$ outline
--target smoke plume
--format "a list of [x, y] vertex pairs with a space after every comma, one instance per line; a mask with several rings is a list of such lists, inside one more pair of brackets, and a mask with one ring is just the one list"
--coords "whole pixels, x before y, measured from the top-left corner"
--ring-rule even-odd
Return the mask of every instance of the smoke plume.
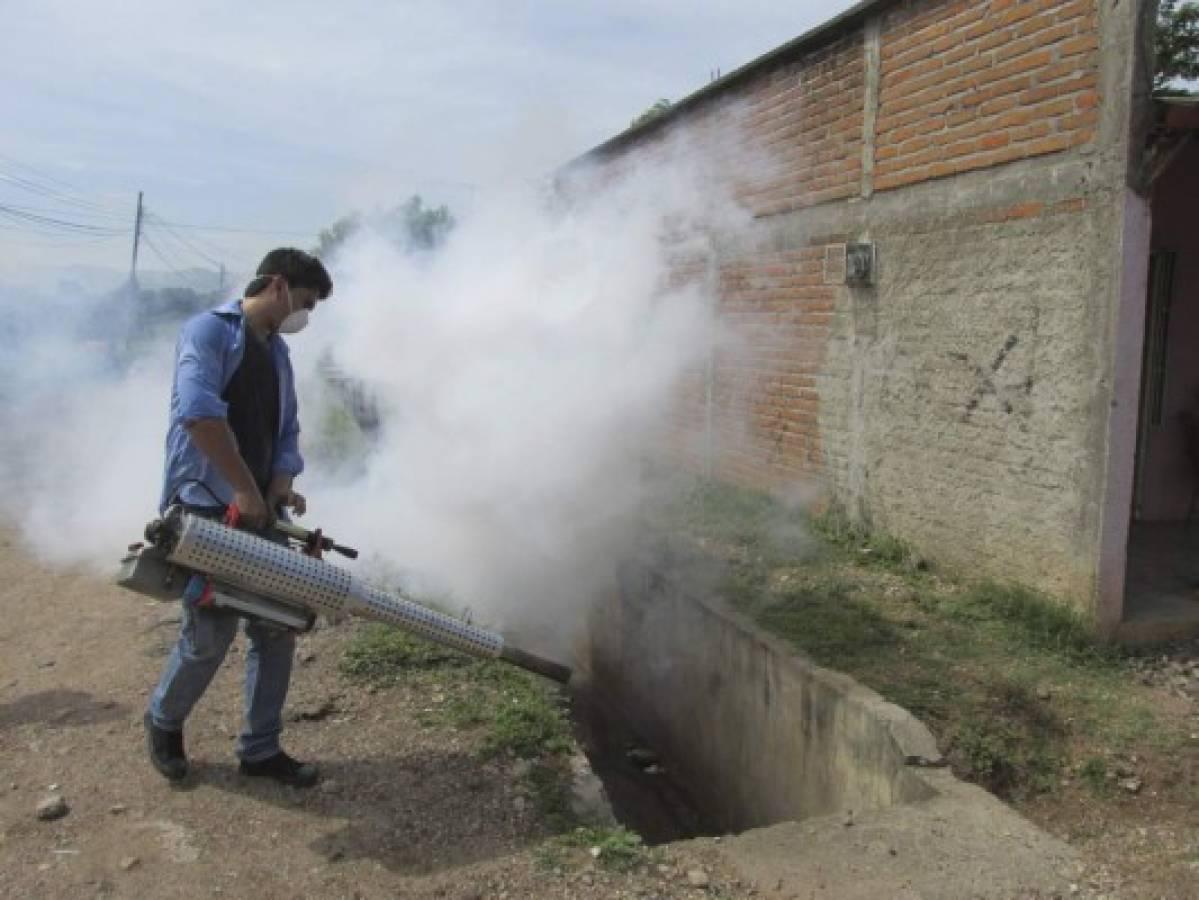
[[[584, 604], [609, 583], [644, 488], [641, 463], [662, 439], [681, 377], [703, 366], [713, 339], [713, 287], [706, 278], [675, 278], [674, 259], [703, 256], [712, 228], [731, 225], [742, 213], [717, 190], [694, 155], [677, 152], [619, 174], [575, 173], [566, 185], [511, 188], [480, 199], [441, 249], [432, 254], [408, 255], [368, 229], [331, 261], [336, 291], [290, 345], [301, 388], [302, 445], [310, 464], [296, 487], [310, 498], [307, 520], [412, 582], [432, 587], [488, 625], [568, 634]], [[136, 539], [157, 501], [171, 374], [169, 337], [120, 374], [60, 369], [73, 347], [43, 327], [5, 368], [22, 373], [6, 411], [21, 439], [3, 455], [7, 513], [41, 555], [56, 561], [84, 561], [112, 568], [125, 543]], [[378, 413], [378, 427], [363, 434], [329, 386], [330, 362], [341, 377], [367, 391]]]

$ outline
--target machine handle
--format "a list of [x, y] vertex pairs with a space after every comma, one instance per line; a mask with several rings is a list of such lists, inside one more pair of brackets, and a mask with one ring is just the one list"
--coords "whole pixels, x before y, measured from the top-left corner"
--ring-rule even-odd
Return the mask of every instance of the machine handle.
[[306, 544], [316, 539], [316, 543], [319, 549], [333, 551], [351, 559], [357, 559], [359, 554], [358, 550], [338, 543], [318, 531], [313, 532], [291, 523], [276, 519], [272, 526], [277, 531], [284, 535]]
[[[276, 518], [272, 523], [270, 527], [279, 533], [308, 545], [315, 545], [318, 550], [336, 552], [350, 559], [357, 559], [359, 555], [359, 550], [338, 543], [323, 534], [320, 530], [310, 531], [292, 523]], [[240, 511], [236, 504], [230, 504], [226, 510], [224, 522], [228, 527], [237, 528], [240, 522]]]

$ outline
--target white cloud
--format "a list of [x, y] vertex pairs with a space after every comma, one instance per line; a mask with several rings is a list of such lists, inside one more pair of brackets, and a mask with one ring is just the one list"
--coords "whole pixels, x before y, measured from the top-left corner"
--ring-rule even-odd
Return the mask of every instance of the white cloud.
[[[730, 71], [846, 8], [845, 0], [788, 5], [756, 0], [691, 4], [669, 0], [483, 3], [297, 0], [249, 5], [231, 0], [168, 4], [138, 0], [101, 4], [61, 0], [19, 0], [5, 4], [5, 28], [0, 37], [0, 113], [11, 125], [0, 138], [0, 153], [37, 165], [98, 193], [147, 191], [147, 204], [179, 219], [314, 231], [350, 207], [397, 200], [413, 192], [460, 204], [469, 185], [540, 173], [610, 136], [659, 97], [679, 98], [703, 85], [714, 68]], [[252, 257], [258, 238], [221, 238]], [[96, 247], [116, 261], [128, 251], [116, 242]], [[14, 202], [10, 192], [0, 191], [0, 202]]]

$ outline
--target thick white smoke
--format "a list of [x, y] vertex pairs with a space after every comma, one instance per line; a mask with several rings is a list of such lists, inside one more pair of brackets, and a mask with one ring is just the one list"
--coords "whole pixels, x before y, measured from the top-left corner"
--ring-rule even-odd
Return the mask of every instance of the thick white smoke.
[[82, 563], [112, 571], [127, 544], [137, 539], [158, 505], [171, 378], [172, 336], [162, 332], [135, 353], [124, 352], [130, 321], [113, 322], [130, 302], [69, 292], [51, 298], [16, 290], [0, 298], [0, 313], [9, 331], [0, 355], [0, 523], [19, 531], [38, 556], [53, 563]]
[[[742, 215], [684, 154], [610, 178], [575, 177], [567, 201], [539, 186], [482, 197], [439, 252], [422, 256], [405, 255], [380, 238], [363, 235], [334, 261], [335, 295], [290, 344], [302, 386], [301, 419], [309, 467], [296, 486], [309, 497], [308, 522], [399, 570], [418, 574], [491, 625], [569, 632], [582, 605], [611, 578], [642, 489], [640, 461], [661, 436], [682, 374], [702, 365], [713, 338], [713, 286], [704, 279], [672, 280], [672, 256], [703, 251], [710, 230]], [[110, 567], [156, 509], [169, 392], [171, 337], [122, 377], [47, 377], [46, 370], [24, 372], [24, 380], [41, 382], [7, 410], [21, 436], [19, 453], [6, 454], [7, 512], [41, 554], [53, 559], [97, 562]], [[330, 356], [344, 374], [371, 387], [382, 423], [369, 448], [330, 436], [329, 401], [316, 362]]]
[[439, 254], [421, 260], [367, 235], [338, 259], [336, 297], [321, 308], [294, 354], [310, 362], [323, 354], [307, 348], [322, 343], [345, 374], [371, 385], [381, 409], [382, 431], [359, 476], [347, 482], [317, 465], [307, 478], [316, 516], [339, 534], [400, 567], [426, 576], [485, 621], [524, 630], [568, 632], [584, 604], [611, 580], [643, 490], [641, 461], [661, 439], [682, 373], [702, 365], [713, 337], [713, 298], [708, 280], [672, 281], [672, 257], [703, 250], [711, 226], [740, 214], [716, 198], [700, 171], [676, 156], [668, 163], [644, 167], [606, 184], [581, 176], [565, 206], [530, 188], [485, 199]]

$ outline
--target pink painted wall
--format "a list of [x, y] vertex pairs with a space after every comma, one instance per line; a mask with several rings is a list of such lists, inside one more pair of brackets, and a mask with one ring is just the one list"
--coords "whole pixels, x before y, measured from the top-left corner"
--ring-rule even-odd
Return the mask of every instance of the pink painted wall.
[[1175, 520], [1184, 518], [1196, 478], [1185, 454], [1178, 416], [1189, 404], [1199, 412], [1199, 141], [1193, 140], [1155, 184], [1152, 202], [1153, 227], [1151, 248], [1176, 251], [1172, 304], [1170, 311], [1167, 364], [1162, 425], [1150, 430], [1145, 460], [1146, 466], [1140, 517], [1146, 520]]

